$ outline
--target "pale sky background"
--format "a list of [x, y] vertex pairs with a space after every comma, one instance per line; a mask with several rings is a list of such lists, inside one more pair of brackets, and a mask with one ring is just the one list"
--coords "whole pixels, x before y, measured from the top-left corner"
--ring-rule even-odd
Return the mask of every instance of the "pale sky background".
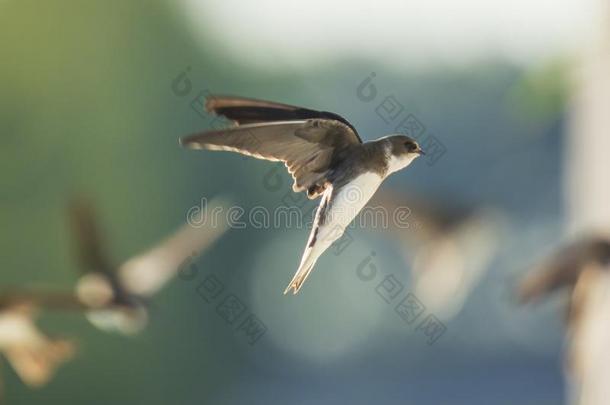
[[531, 65], [558, 56], [569, 55], [589, 41], [599, 22], [604, 0], [519, 0], [503, 1], [477, 0], [408, 0], [404, 1], [388, 0], [312, 0], [300, 2], [281, 0], [242, 1], [238, 0], [181, 0], [182, 7], [194, 36], [216, 40], [240, 61], [266, 69], [279, 65], [299, 67], [333, 62], [338, 57], [352, 57], [377, 60], [401, 67], [423, 67], [437, 63], [463, 64], [495, 57], [503, 57], [520, 64]]

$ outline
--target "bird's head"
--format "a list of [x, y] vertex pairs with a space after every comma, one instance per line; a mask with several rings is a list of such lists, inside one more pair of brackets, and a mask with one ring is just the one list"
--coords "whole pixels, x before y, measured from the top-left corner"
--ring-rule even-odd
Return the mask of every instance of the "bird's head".
[[416, 141], [405, 135], [392, 135], [385, 138], [387, 147], [386, 152], [389, 157], [388, 168], [388, 174], [404, 168], [410, 164], [415, 158], [425, 154]]

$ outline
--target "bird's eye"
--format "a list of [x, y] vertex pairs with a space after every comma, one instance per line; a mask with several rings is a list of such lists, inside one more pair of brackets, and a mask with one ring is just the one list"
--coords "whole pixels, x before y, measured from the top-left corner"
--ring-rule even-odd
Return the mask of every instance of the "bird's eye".
[[416, 145], [414, 143], [410, 142], [406, 142], [405, 145], [405, 146], [408, 151], [412, 151], [416, 149]]

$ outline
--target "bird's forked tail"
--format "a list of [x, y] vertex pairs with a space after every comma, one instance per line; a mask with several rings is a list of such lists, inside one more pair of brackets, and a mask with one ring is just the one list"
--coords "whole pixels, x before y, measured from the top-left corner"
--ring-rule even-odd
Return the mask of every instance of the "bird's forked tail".
[[284, 292], [285, 295], [291, 290], [293, 290], [293, 294], [297, 294], [302, 285], [313, 269], [313, 268], [318, 257], [313, 255], [313, 248], [308, 248], [304, 255], [299, 267], [297, 271], [287, 287]]

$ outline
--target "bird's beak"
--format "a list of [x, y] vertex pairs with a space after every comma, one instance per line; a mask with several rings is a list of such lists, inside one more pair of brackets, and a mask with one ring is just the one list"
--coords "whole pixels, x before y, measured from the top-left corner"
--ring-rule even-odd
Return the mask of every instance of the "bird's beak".
[[419, 149], [415, 151], [420, 155], [426, 155], [426, 154], [422, 149]]

